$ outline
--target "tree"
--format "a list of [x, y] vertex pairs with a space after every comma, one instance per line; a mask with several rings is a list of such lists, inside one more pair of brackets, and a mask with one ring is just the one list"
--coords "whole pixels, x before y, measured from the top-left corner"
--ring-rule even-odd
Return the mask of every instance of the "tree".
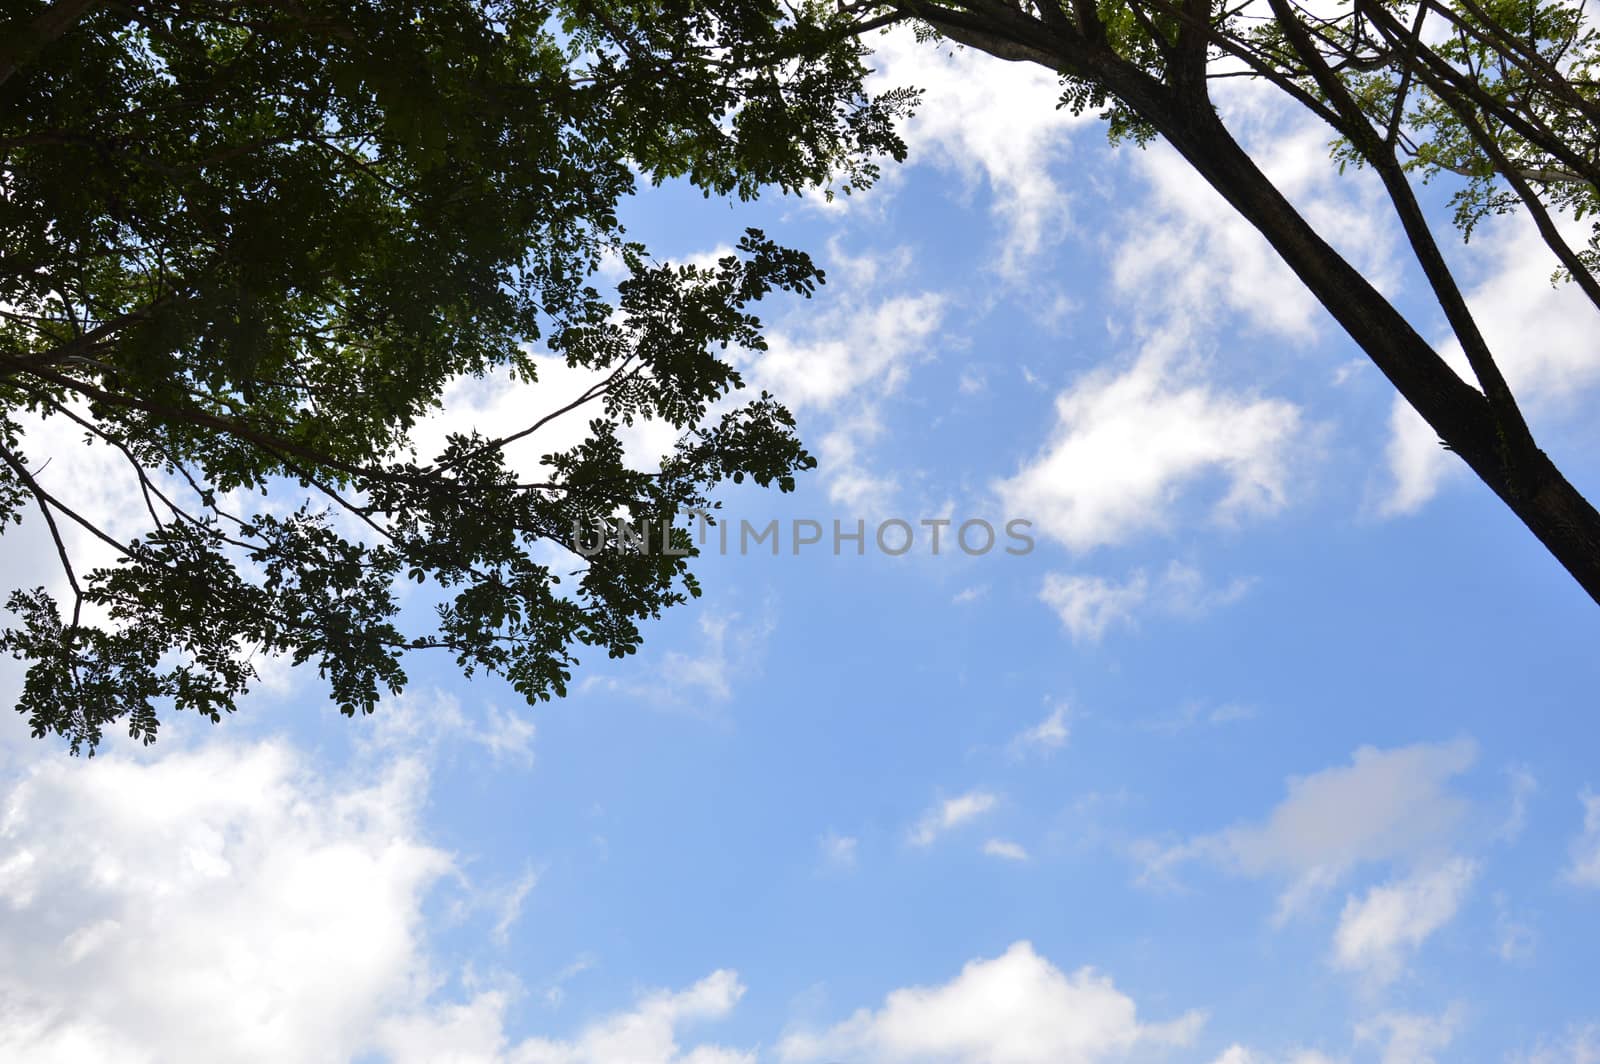
[[[1269, 244], [1455, 454], [1492, 489], [1595, 600], [1600, 602], [1600, 516], [1539, 447], [1447, 264], [1411, 181], [1443, 175], [1458, 177], [1455, 220], [1466, 233], [1488, 214], [1527, 210], [1561, 270], [1600, 310], [1600, 228], [1577, 248], [1563, 235], [1564, 218], [1582, 219], [1600, 209], [1600, 39], [1580, 0], [1350, 0], [1316, 7], [1292, 0], [862, 0], [842, 9], [843, 32], [863, 32], [899, 22], [1005, 60], [1035, 63], [1061, 75], [1064, 107], [1101, 109], [1113, 139], [1163, 137]], [[1469, 362], [1475, 384], [1460, 378], [1408, 320], [1310, 225], [1237, 143], [1209, 95], [1213, 80], [1245, 76], [1271, 84], [1325, 122], [1337, 138], [1336, 163], [1370, 168], [1380, 179], [1418, 265]]]
[[[251, 685], [261, 652], [316, 664], [343, 713], [370, 712], [382, 693], [403, 688], [405, 654], [429, 649], [506, 677], [529, 700], [563, 693], [582, 646], [624, 656], [640, 644], [639, 622], [698, 592], [686, 533], [673, 532], [677, 552], [607, 549], [561, 564], [537, 560], [539, 543], [571, 548], [578, 529], [614, 515], [664, 524], [728, 479], [789, 488], [812, 461], [772, 396], [712, 410], [742, 383], [720, 350], [763, 345], [750, 305], [774, 288], [807, 295], [824, 279], [807, 257], [747, 231], [734, 254], [707, 268], [658, 263], [626, 236], [617, 211], [637, 181], [682, 177], [715, 195], [873, 179], [872, 158], [903, 153], [893, 125], [909, 98], [862, 96], [861, 47], [823, 20], [788, 21], [769, 3], [665, 4], [631, 27], [605, 6], [497, 0], [354, 4], [320, 0], [5, 0], [0, 16], [0, 525], [35, 511], [53, 540], [69, 593], [63, 605], [42, 587], [14, 591], [0, 648], [29, 663], [19, 705], [39, 737], [55, 732], [90, 753], [113, 721], [148, 744], [168, 707], [219, 719]], [[537, 379], [537, 345], [594, 378], [580, 397], [500, 438], [454, 433], [440, 454], [416, 454], [414, 432], [462, 375]], [[84, 485], [54, 482], [27, 432], [48, 418], [72, 424], [87, 444], [119, 454], [149, 527], [137, 536], [114, 535], [75, 496]], [[518, 479], [507, 448], [537, 445], [557, 417], [587, 418], [587, 439], [545, 456], [543, 480]], [[630, 467], [618, 431], [643, 417], [669, 422], [682, 436], [657, 469]], [[435, 623], [418, 629], [404, 616], [394, 585], [410, 579], [437, 596]], [[98, 543], [115, 561], [83, 573], [79, 537]], [[610, 260], [625, 274], [608, 299], [598, 270]], [[754, 56], [805, 54], [778, 74]]]
[[[258, 649], [317, 663], [343, 710], [354, 713], [404, 684], [403, 653], [433, 648], [506, 676], [530, 699], [562, 692], [579, 645], [625, 655], [639, 643], [638, 621], [698, 590], [684, 557], [606, 550], [580, 566], [570, 594], [531, 552], [541, 542], [572, 546], [572, 523], [613, 514], [667, 521], [730, 477], [786, 487], [810, 461], [772, 396], [716, 417], [711, 406], [740, 382], [714, 348], [762, 343], [748, 305], [775, 287], [808, 294], [821, 277], [807, 258], [750, 232], [736, 255], [707, 270], [658, 264], [627, 239], [616, 213], [636, 179], [684, 178], [712, 195], [870, 183], [878, 157], [904, 154], [894, 127], [913, 95], [865, 93], [864, 39], [893, 24], [1059, 73], [1065, 107], [1101, 109], [1113, 138], [1164, 138], [1261, 234], [1436, 432], [1600, 602], [1600, 517], [1539, 448], [1464, 299], [1410, 181], [1417, 176], [1456, 179], [1456, 221], [1467, 231], [1490, 212], [1528, 210], [1564, 273], [1600, 307], [1600, 244], [1570, 245], [1563, 226], [1600, 206], [1600, 106], [1594, 75], [1597, 40], [1577, 0], [1351, 0], [1321, 15], [1293, 0], [802, 0], [433, 0], [361, 5], [318, 0], [5, 0], [0, 42], [0, 517], [37, 509], [55, 541], [72, 597], [65, 614], [42, 588], [16, 594], [0, 647], [30, 662], [21, 705], [37, 731], [91, 748], [112, 720], [149, 741], [165, 704], [219, 718], [248, 686]], [[1212, 80], [1244, 76], [1267, 82], [1320, 117], [1339, 140], [1336, 162], [1374, 170], [1474, 375], [1470, 384], [1293, 207], [1236, 142], [1208, 94]], [[598, 376], [580, 403], [549, 415], [592, 414], [586, 442], [548, 458], [546, 480], [519, 481], [504, 450], [550, 422], [496, 440], [457, 435], [440, 455], [412, 454], [413, 429], [459, 374], [537, 375], [533, 343]], [[77, 510], [24, 447], [24, 418], [63, 418], [123, 456], [152, 521], [146, 535], [119, 540]], [[665, 419], [685, 434], [657, 471], [630, 469], [617, 428], [640, 416]], [[434, 630], [405, 633], [391, 586], [400, 577], [430, 584], [442, 598]], [[78, 525], [116, 554], [116, 564], [79, 575], [64, 527]], [[606, 258], [627, 273], [609, 302], [595, 285]], [[264, 492], [300, 500], [286, 512]]]

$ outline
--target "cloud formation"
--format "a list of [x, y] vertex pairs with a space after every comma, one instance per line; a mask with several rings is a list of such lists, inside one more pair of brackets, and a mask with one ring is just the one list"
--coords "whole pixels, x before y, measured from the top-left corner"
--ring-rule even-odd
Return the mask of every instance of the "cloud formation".
[[399, 760], [370, 782], [342, 783], [320, 777], [289, 745], [270, 741], [240, 746], [213, 744], [143, 763], [113, 754], [89, 762], [42, 759], [5, 793], [0, 842], [0, 936], [7, 944], [7, 962], [0, 970], [0, 1058], [33, 1061], [346, 1061], [358, 1053], [385, 1012], [420, 998], [429, 980], [421, 949], [421, 905], [430, 886], [453, 867], [450, 857], [421, 838], [416, 818], [427, 777], [416, 761]]
[[1357, 1026], [1356, 1035], [1358, 1041], [1374, 1044], [1378, 1047], [1382, 1064], [1436, 1064], [1435, 1054], [1449, 1047], [1464, 1020], [1463, 1010], [1456, 1005], [1437, 1015], [1387, 1012]]
[[1371, 987], [1380, 987], [1398, 978], [1408, 958], [1427, 938], [1454, 918], [1479, 870], [1475, 862], [1458, 857], [1433, 868], [1421, 870], [1403, 879], [1372, 888], [1360, 899], [1349, 897], [1342, 912], [1334, 938], [1333, 962], [1337, 967], [1363, 974]]
[[1238, 578], [1220, 587], [1210, 586], [1198, 569], [1175, 561], [1153, 580], [1144, 569], [1138, 569], [1121, 581], [1097, 575], [1059, 572], [1046, 573], [1039, 598], [1054, 610], [1073, 640], [1096, 643], [1112, 628], [1136, 626], [1139, 615], [1147, 611], [1169, 616], [1198, 617], [1239, 600], [1249, 590], [1250, 581]]
[[863, 1059], [886, 1062], [947, 1062], [951, 1064], [1090, 1064], [1123, 1060], [1136, 1048], [1190, 1044], [1205, 1018], [1197, 1011], [1157, 1025], [1140, 1022], [1136, 1004], [1106, 976], [1086, 967], [1068, 975], [1053, 965], [1024, 941], [1016, 943], [997, 958], [971, 961], [949, 983], [892, 990], [878, 1010], [862, 1009], [844, 1022], [821, 1032], [796, 1032], [783, 1039], [777, 1050], [784, 1061]]
[[932, 292], [884, 294], [878, 289], [895, 270], [891, 256], [868, 256], [852, 259], [836, 249], [834, 254], [863, 279], [827, 312], [804, 315], [802, 328], [775, 328], [767, 331], [768, 350], [744, 359], [748, 375], [759, 387], [770, 391], [804, 419], [811, 418], [805, 438], [813, 442], [832, 500], [864, 510], [884, 508], [898, 484], [870, 466], [865, 452], [883, 430], [879, 405], [903, 386], [915, 365], [927, 358], [948, 313], [948, 299]]
[[1077, 116], [1055, 105], [1061, 93], [1056, 75], [1035, 65], [1002, 62], [972, 50], [931, 47], [904, 31], [887, 34], [872, 43], [876, 87], [911, 86], [925, 90], [920, 107], [904, 131], [913, 164], [930, 158], [936, 166], [960, 174], [970, 189], [982, 181], [990, 190], [990, 209], [1003, 229], [997, 266], [1003, 276], [1017, 280], [1034, 257], [1066, 235], [1070, 224], [1070, 196], [1052, 174], [1052, 166], [1070, 153], [1072, 129], [1094, 121], [1092, 114]]
[[1245, 514], [1275, 512], [1289, 503], [1290, 459], [1303, 428], [1301, 410], [1285, 400], [1224, 392], [1196, 373], [1150, 352], [1125, 370], [1092, 370], [1056, 398], [1056, 425], [1047, 444], [1013, 476], [994, 485], [1007, 513], [1033, 520], [1040, 534], [1079, 552], [1126, 541], [1145, 533], [1172, 529], [1180, 504], [1203, 483], [1221, 482], [1221, 496], [1210, 501], [1211, 518], [1226, 521]]
[[[433, 1064], [442, 1060], [504, 1064], [751, 1064], [755, 1054], [710, 1044], [680, 1045], [682, 1028], [728, 1015], [745, 991], [735, 972], [721, 969], [681, 991], [648, 991], [630, 1008], [596, 1020], [568, 1039], [509, 1039], [506, 1019], [522, 990], [509, 976], [464, 998], [435, 998], [443, 982], [424, 933], [424, 903], [436, 883], [461, 877], [454, 857], [427, 842], [419, 820], [429, 781], [423, 762], [395, 755], [364, 774], [328, 775], [282, 739], [242, 744], [211, 742], [145, 762], [111, 750], [92, 761], [39, 759], [0, 798], [0, 941], [6, 942], [6, 963], [0, 966], [0, 1059], [55, 1064], [95, 1061], [176, 1064], [301, 1061], [340, 1064], [376, 1051], [393, 1064]], [[503, 943], [537, 877], [531, 869], [501, 889], [483, 893], [492, 921], [488, 938]], [[402, 743], [373, 747], [383, 755]]]
[[1020, 755], [1034, 749], [1048, 754], [1064, 747], [1070, 738], [1069, 706], [1063, 702], [1056, 704], [1045, 718], [1016, 735], [1011, 742], [1011, 749]]
[[1469, 806], [1451, 784], [1475, 763], [1478, 748], [1470, 739], [1383, 749], [1366, 746], [1357, 749], [1349, 763], [1287, 780], [1287, 794], [1263, 822], [1243, 824], [1168, 847], [1146, 848], [1145, 881], [1161, 881], [1186, 861], [1206, 858], [1244, 875], [1288, 877], [1290, 884], [1280, 900], [1280, 916], [1287, 916], [1312, 897], [1335, 884], [1359, 864], [1396, 860], [1418, 860], [1443, 852], [1460, 827]]
[[1571, 860], [1565, 875], [1570, 882], [1585, 887], [1600, 888], [1600, 795], [1586, 789], [1579, 796], [1584, 811], [1582, 832], [1572, 841], [1570, 848]]
[[962, 795], [939, 802], [922, 817], [912, 831], [909, 840], [913, 846], [926, 847], [947, 832], [970, 822], [991, 811], [999, 802], [994, 794], [983, 791], [972, 791]]

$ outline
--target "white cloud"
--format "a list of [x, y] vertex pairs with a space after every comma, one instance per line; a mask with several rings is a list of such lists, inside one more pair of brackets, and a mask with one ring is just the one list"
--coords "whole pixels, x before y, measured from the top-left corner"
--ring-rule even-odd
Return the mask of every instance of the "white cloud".
[[471, 738], [487, 749], [493, 759], [517, 762], [526, 767], [532, 764], [532, 745], [536, 732], [535, 725], [523, 715], [515, 711], [503, 712], [491, 704], [487, 710], [488, 720], [484, 727], [475, 731]]
[[[543, 354], [534, 356], [538, 380], [531, 382], [513, 379], [504, 368], [479, 377], [464, 376], [454, 379], [444, 390], [441, 409], [419, 422], [412, 434], [420, 461], [432, 461], [442, 450], [447, 434], [477, 431], [491, 440], [520, 432], [586, 394], [610, 372], [568, 365], [564, 358]], [[527, 480], [543, 480], [548, 471], [541, 462], [542, 456], [575, 447], [589, 436], [588, 425], [598, 406], [591, 401], [551, 420], [532, 434], [506, 446], [507, 465]], [[629, 465], [645, 471], [657, 469], [661, 458], [672, 450], [681, 432], [668, 423], [647, 418], [618, 428]]]
[[658, 705], [694, 708], [728, 701], [733, 695], [735, 681], [755, 669], [777, 622], [768, 609], [757, 619], [736, 611], [703, 611], [697, 620], [698, 646], [691, 651], [669, 650], [645, 668], [651, 675], [644, 679], [624, 679], [612, 676], [591, 675], [582, 681], [580, 690], [602, 689], [627, 694]]
[[1496, 913], [1494, 951], [1500, 959], [1509, 963], [1527, 962], [1533, 958], [1538, 937], [1534, 927], [1518, 918], [1512, 912], [1504, 893], [1497, 891], [1493, 897]]
[[588, 952], [581, 954], [545, 983], [541, 993], [545, 1004], [552, 1008], [560, 1007], [566, 996], [565, 986], [578, 976], [593, 969], [597, 966], [596, 958]]
[[[718, 700], [731, 698], [732, 690], [728, 674], [732, 665], [728, 654], [729, 630], [742, 623], [739, 615], [717, 616], [708, 614], [700, 616], [698, 624], [703, 638], [703, 650], [692, 655], [676, 651], [668, 652], [663, 663], [663, 671], [667, 679], [676, 687], [700, 693]], [[765, 631], [760, 638], [765, 639]]]
[[1020, 753], [1032, 749], [1053, 751], [1065, 746], [1070, 736], [1070, 727], [1068, 722], [1069, 708], [1066, 703], [1058, 703], [1044, 719], [1015, 736], [1011, 743], [1012, 750]]
[[1143, 605], [1148, 595], [1148, 579], [1144, 571], [1137, 571], [1125, 582], [1120, 584], [1102, 577], [1077, 574], [1047, 573], [1039, 598], [1053, 609], [1074, 639], [1085, 641], [1097, 641], [1113, 626], [1134, 624], [1137, 609]]
[[1242, 1046], [1235, 1044], [1226, 1049], [1212, 1064], [1258, 1064], [1260, 1058], [1247, 1050]]
[[1020, 277], [1029, 260], [1067, 234], [1070, 224], [1069, 195], [1051, 174], [1051, 165], [1067, 156], [1073, 126], [1094, 121], [1056, 106], [1060, 93], [1057, 75], [1033, 64], [1006, 63], [970, 49], [938, 49], [916, 42], [908, 31], [888, 34], [872, 43], [875, 88], [908, 85], [925, 89], [917, 114], [904, 128], [912, 165], [927, 157], [940, 167], [959, 173], [971, 187], [983, 178], [991, 191], [991, 210], [1004, 228], [998, 268], [1010, 278]]
[[633, 1010], [591, 1025], [569, 1042], [533, 1038], [519, 1044], [507, 1058], [515, 1064], [657, 1064], [749, 1064], [755, 1060], [754, 1054], [713, 1045], [699, 1045], [686, 1050], [678, 1045], [678, 1028], [688, 1023], [719, 1019], [729, 1014], [746, 991], [736, 973], [725, 969], [716, 971], [684, 991], [660, 991], [646, 996]]
[[813, 339], [804, 341], [782, 330], [768, 331], [769, 348], [754, 359], [756, 381], [797, 411], [831, 408], [869, 385], [883, 392], [892, 392], [906, 379], [911, 361], [942, 322], [946, 302], [939, 294], [923, 293], [888, 298], [872, 306], [846, 305], [833, 312], [807, 317]]
[[1141, 533], [1170, 529], [1177, 509], [1198, 483], [1220, 479], [1225, 489], [1210, 507], [1213, 519], [1227, 521], [1244, 514], [1276, 512], [1289, 502], [1290, 459], [1303, 432], [1300, 409], [1285, 400], [1224, 393], [1189, 369], [1148, 353], [1121, 373], [1106, 367], [1089, 372], [1056, 398], [1056, 425], [1048, 444], [1014, 476], [995, 485], [1006, 512], [1034, 520], [1040, 532], [1077, 551], [1123, 542]]
[[323, 779], [281, 741], [234, 747], [212, 744], [193, 751], [172, 750], [145, 764], [111, 752], [88, 763], [52, 758], [38, 762], [5, 792], [0, 843], [0, 931], [8, 960], [0, 974], [0, 1058], [34, 1061], [343, 1061], [359, 1053], [382, 1014], [423, 994], [428, 973], [419, 952], [421, 898], [452, 862], [418, 837], [417, 812], [427, 777], [416, 761], [400, 760], [370, 783], [342, 784]]
[[520, 918], [524, 902], [539, 880], [538, 872], [530, 867], [514, 882], [498, 893], [495, 903], [497, 919], [491, 933], [495, 942], [503, 946], [508, 943], [510, 930]]
[[1114, 627], [1135, 627], [1139, 613], [1148, 610], [1171, 616], [1198, 617], [1239, 600], [1250, 588], [1249, 580], [1236, 579], [1221, 587], [1210, 587], [1198, 569], [1175, 561], [1154, 581], [1141, 568], [1120, 582], [1100, 576], [1052, 572], [1044, 577], [1040, 598], [1055, 611], [1074, 640], [1096, 642]]
[[1414, 513], [1433, 497], [1448, 474], [1455, 471], [1452, 458], [1442, 446], [1437, 434], [1403, 399], [1397, 398], [1391, 403], [1390, 436], [1385, 452], [1392, 484], [1378, 508], [1386, 516]]
[[1509, 1058], [1513, 1064], [1600, 1064], [1600, 1024], [1590, 1024], [1575, 1027], [1558, 1039], [1543, 1039], [1538, 1046], [1529, 1052], [1516, 1054]]
[[930, 846], [940, 835], [976, 819], [992, 810], [998, 803], [997, 797], [992, 793], [981, 791], [973, 791], [938, 803], [926, 813], [911, 832], [910, 841], [915, 846]]
[[1286, 796], [1262, 823], [1241, 825], [1171, 847], [1147, 849], [1144, 879], [1159, 882], [1184, 861], [1205, 857], [1247, 875], [1282, 875], [1292, 880], [1280, 901], [1280, 918], [1289, 915], [1360, 864], [1400, 859], [1419, 860], [1442, 853], [1464, 818], [1468, 804], [1449, 785], [1476, 760], [1476, 745], [1467, 738], [1436, 744], [1419, 744], [1385, 750], [1365, 746], [1356, 750], [1350, 763], [1288, 780]]
[[[1195, 174], [1191, 166], [1164, 144], [1157, 144], [1134, 157], [1134, 167], [1148, 182], [1151, 194], [1123, 216], [1112, 261], [1112, 283], [1140, 314], [1171, 314], [1188, 332], [1217, 322], [1220, 311], [1227, 309], [1258, 328], [1303, 340], [1311, 336], [1318, 309], [1315, 300], [1260, 234]], [[1196, 248], [1207, 249], [1202, 268], [1196, 268]]]
[[[138, 761], [113, 749], [88, 762], [52, 756], [28, 766], [0, 796], [0, 934], [8, 962], [0, 968], [0, 1058], [43, 1063], [255, 1061], [345, 1062], [378, 1050], [393, 1064], [432, 1064], [443, 1061], [523, 1064], [752, 1064], [755, 1055], [710, 1044], [681, 1045], [685, 1026], [727, 1016], [744, 992], [735, 972], [719, 970], [685, 990], [646, 993], [633, 1008], [590, 1024], [570, 1039], [508, 1040], [505, 1018], [521, 992], [514, 980], [459, 1001], [430, 1000], [441, 982], [428, 956], [422, 923], [422, 900], [433, 885], [456, 870], [453, 858], [422, 840], [418, 821], [428, 776], [416, 758], [390, 759], [372, 778], [340, 779], [322, 774], [291, 745], [275, 740], [235, 746], [215, 742]], [[493, 938], [503, 940], [538, 876], [530, 869], [503, 890], [489, 892]], [[558, 984], [594, 962], [582, 957], [556, 979]]]
[[[1123, 153], [1149, 193], [1117, 216], [1117, 226], [1111, 234], [1115, 284], [1142, 317], [1162, 317], [1185, 333], [1242, 322], [1258, 330], [1300, 340], [1310, 339], [1323, 319], [1315, 300], [1261, 235], [1196, 174], [1177, 152], [1159, 141], [1143, 151]], [[1367, 172], [1339, 169], [1329, 158], [1327, 128], [1281, 94], [1237, 82], [1219, 83], [1217, 96], [1232, 129], [1264, 172], [1310, 222], [1383, 291], [1397, 286], [1398, 270], [1394, 252], [1398, 230], [1379, 183]], [[1196, 248], [1205, 249], [1202, 268], [1197, 268]]]
[[1252, 707], [1235, 703], [1225, 703], [1208, 707], [1202, 702], [1192, 701], [1186, 703], [1173, 713], [1141, 722], [1140, 727], [1147, 731], [1167, 736], [1174, 736], [1197, 729], [1218, 727], [1228, 724], [1253, 719], [1257, 713]]
[[863, 453], [883, 432], [878, 405], [902, 386], [915, 363], [924, 358], [947, 313], [947, 299], [928, 292], [872, 300], [847, 296], [830, 311], [798, 317], [804, 324], [803, 332], [768, 329], [768, 350], [740, 357], [755, 385], [770, 391], [800, 416], [812, 415], [824, 429], [807, 428], [806, 438], [812, 441], [833, 500], [859, 509], [882, 509], [898, 485], [869, 468]]
[[1453, 1006], [1438, 1016], [1389, 1012], [1357, 1026], [1356, 1035], [1358, 1041], [1374, 1043], [1380, 1046], [1382, 1064], [1435, 1064], [1437, 1058], [1433, 1054], [1449, 1047], [1464, 1019], [1463, 1010], [1458, 1006]]
[[997, 838], [991, 838], [983, 844], [983, 854], [1008, 861], [1024, 862], [1029, 860], [1029, 853], [1023, 846], [1013, 841]]
[[486, 705], [478, 717], [466, 712], [456, 696], [436, 689], [425, 695], [410, 692], [386, 700], [371, 717], [357, 722], [361, 741], [369, 750], [388, 754], [405, 753], [427, 754], [437, 752], [443, 743], [464, 742], [483, 748], [496, 764], [507, 764], [525, 769], [533, 766], [536, 726], [522, 711], [502, 711], [493, 704]]
[[1512, 765], [1505, 770], [1509, 786], [1509, 806], [1506, 817], [1496, 833], [1497, 838], [1507, 841], [1513, 841], [1520, 836], [1526, 825], [1528, 801], [1538, 791], [1538, 780], [1525, 765]]
[[844, 869], [855, 868], [859, 846], [857, 837], [843, 835], [830, 831], [819, 840], [819, 847], [825, 864], [833, 868]]
[[509, 1045], [504, 1033], [505, 1015], [511, 999], [505, 991], [488, 991], [463, 1004], [446, 1006], [393, 1018], [383, 1025], [379, 1040], [392, 1064], [433, 1064], [440, 1061], [521, 1064], [754, 1064], [755, 1054], [710, 1044], [681, 1046], [681, 1028], [694, 1023], [719, 1019], [729, 1014], [745, 991], [735, 972], [720, 969], [683, 991], [657, 991], [647, 994], [631, 1009], [591, 1023], [570, 1039], [531, 1038]]
[[1276, 1058], [1269, 1058], [1238, 1044], [1233, 1044], [1211, 1063], [1214, 1064], [1280, 1064], [1334, 1064], [1333, 1059], [1319, 1052], [1310, 1050], [1296, 1050], [1286, 1057]]
[[1580, 886], [1600, 888], [1600, 795], [1586, 789], [1579, 795], [1584, 811], [1582, 833], [1573, 840], [1570, 849], [1571, 861], [1566, 874], [1569, 881]]
[[952, 604], [959, 605], [969, 604], [980, 600], [988, 594], [989, 588], [987, 584], [968, 587], [955, 594], [952, 598]]
[[377, 1035], [378, 1043], [384, 1047], [386, 1064], [426, 1064], [437, 1061], [453, 1064], [492, 1064], [504, 1060], [505, 1039], [503, 1033], [504, 1014], [510, 999], [509, 992], [498, 990], [477, 994], [467, 1002], [442, 1004], [432, 1009], [393, 1016], [385, 1019]]
[[1458, 857], [1436, 867], [1417, 872], [1404, 879], [1370, 889], [1362, 899], [1348, 898], [1334, 936], [1334, 964], [1339, 968], [1362, 973], [1373, 987], [1385, 985], [1399, 976], [1409, 955], [1415, 952], [1428, 937], [1453, 919], [1478, 872], [1477, 863]]
[[1237, 577], [1220, 586], [1212, 585], [1199, 569], [1191, 565], [1175, 561], [1170, 563], [1154, 589], [1155, 603], [1162, 612], [1171, 615], [1199, 619], [1216, 609], [1236, 603], [1250, 590], [1254, 581], [1249, 578]]
[[1087, 967], [1067, 975], [1035, 952], [1028, 942], [1018, 942], [997, 958], [971, 961], [953, 980], [938, 986], [903, 988], [891, 992], [877, 1011], [862, 1009], [839, 1025], [819, 1033], [797, 1032], [781, 1040], [778, 1054], [786, 1061], [858, 1059], [976, 1064], [1091, 1064], [1124, 1059], [1138, 1047], [1189, 1045], [1204, 1019], [1195, 1011], [1169, 1023], [1141, 1024], [1134, 1001], [1116, 988], [1111, 979]]
[[1447, 790], [1448, 783], [1475, 763], [1477, 746], [1468, 739], [1436, 744], [1419, 744], [1386, 750], [1363, 746], [1354, 753], [1351, 764], [1289, 780], [1287, 797], [1260, 827], [1236, 829], [1225, 836], [1230, 849], [1247, 869], [1282, 867], [1295, 870], [1351, 864], [1412, 854], [1449, 833], [1466, 810], [1464, 801]]
[[827, 239], [824, 264], [829, 283], [844, 280], [846, 289], [857, 290], [886, 282], [902, 280], [911, 273], [917, 257], [910, 246], [903, 244], [892, 247], [875, 247], [858, 255], [849, 251], [838, 232]]

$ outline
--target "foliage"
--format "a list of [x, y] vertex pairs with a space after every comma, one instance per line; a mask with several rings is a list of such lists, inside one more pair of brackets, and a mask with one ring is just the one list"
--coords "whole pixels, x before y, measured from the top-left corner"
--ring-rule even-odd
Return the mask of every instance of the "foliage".
[[[36, 735], [56, 733], [90, 752], [114, 721], [149, 743], [165, 708], [220, 718], [252, 684], [261, 653], [315, 664], [343, 713], [365, 712], [404, 684], [407, 651], [442, 650], [466, 669], [499, 672], [530, 700], [563, 693], [582, 646], [626, 656], [640, 644], [639, 622], [699, 591], [686, 556], [607, 550], [581, 561], [567, 552], [575, 523], [618, 514], [659, 519], [702, 505], [725, 478], [788, 489], [811, 464], [785, 408], [766, 394], [736, 407], [722, 401], [742, 385], [723, 350], [764, 346], [751, 305], [775, 289], [808, 296], [823, 278], [808, 257], [748, 231], [734, 254], [708, 267], [662, 265], [626, 236], [617, 214], [637, 179], [687, 178], [710, 194], [871, 182], [875, 157], [904, 154], [893, 123], [911, 100], [862, 94], [861, 46], [829, 28], [832, 9], [757, 3], [459, 0], [350, 4], [324, 0], [5, 0], [0, 22], [0, 522], [37, 510], [53, 536], [70, 593], [63, 604], [42, 587], [15, 591], [0, 647], [29, 664], [20, 704]], [[580, 399], [499, 440], [457, 433], [438, 455], [416, 453], [415, 434], [451, 382], [468, 376], [536, 382], [541, 352], [592, 374]], [[149, 527], [130, 537], [107, 528], [78, 498], [89, 486], [53, 482], [29, 435], [53, 418], [120, 456]], [[536, 445], [556, 416], [587, 418], [588, 438], [545, 459], [546, 480], [519, 482], [506, 448]], [[647, 417], [672, 424], [682, 437], [656, 470], [630, 468], [618, 432]], [[435, 624], [415, 630], [397, 588], [424, 583], [438, 599]], [[111, 553], [115, 563], [81, 573], [79, 538]], [[610, 262], [624, 275], [609, 295], [600, 271]]]

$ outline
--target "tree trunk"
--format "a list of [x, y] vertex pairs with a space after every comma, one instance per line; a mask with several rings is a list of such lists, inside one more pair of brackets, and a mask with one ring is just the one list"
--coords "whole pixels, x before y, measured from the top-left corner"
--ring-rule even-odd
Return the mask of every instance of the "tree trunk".
[[1287, 264], [1448, 446], [1501, 498], [1598, 604], [1600, 600], [1600, 512], [1571, 484], [1542, 450], [1527, 451], [1506, 444], [1486, 397], [1458, 376], [1395, 308], [1306, 222], [1243, 150], [1208, 106], [1202, 111], [1156, 119], [1169, 141], [1228, 202], [1265, 237]]
[[1068, 24], [1046, 27], [1021, 9], [993, 1], [962, 10], [923, 3], [906, 3], [906, 14], [929, 21], [946, 36], [1004, 60], [1028, 62], [1098, 83], [1152, 124], [1217, 192], [1263, 235], [1270, 245], [1452, 451], [1456, 452], [1526, 525], [1596, 603], [1600, 605], [1600, 512], [1572, 486], [1531, 437], [1502, 431], [1486, 396], [1456, 374], [1389, 301], [1313, 229], [1240, 147], [1215, 112], [1202, 81], [1180, 94], [1119, 55], [1099, 37], [1089, 37]]

